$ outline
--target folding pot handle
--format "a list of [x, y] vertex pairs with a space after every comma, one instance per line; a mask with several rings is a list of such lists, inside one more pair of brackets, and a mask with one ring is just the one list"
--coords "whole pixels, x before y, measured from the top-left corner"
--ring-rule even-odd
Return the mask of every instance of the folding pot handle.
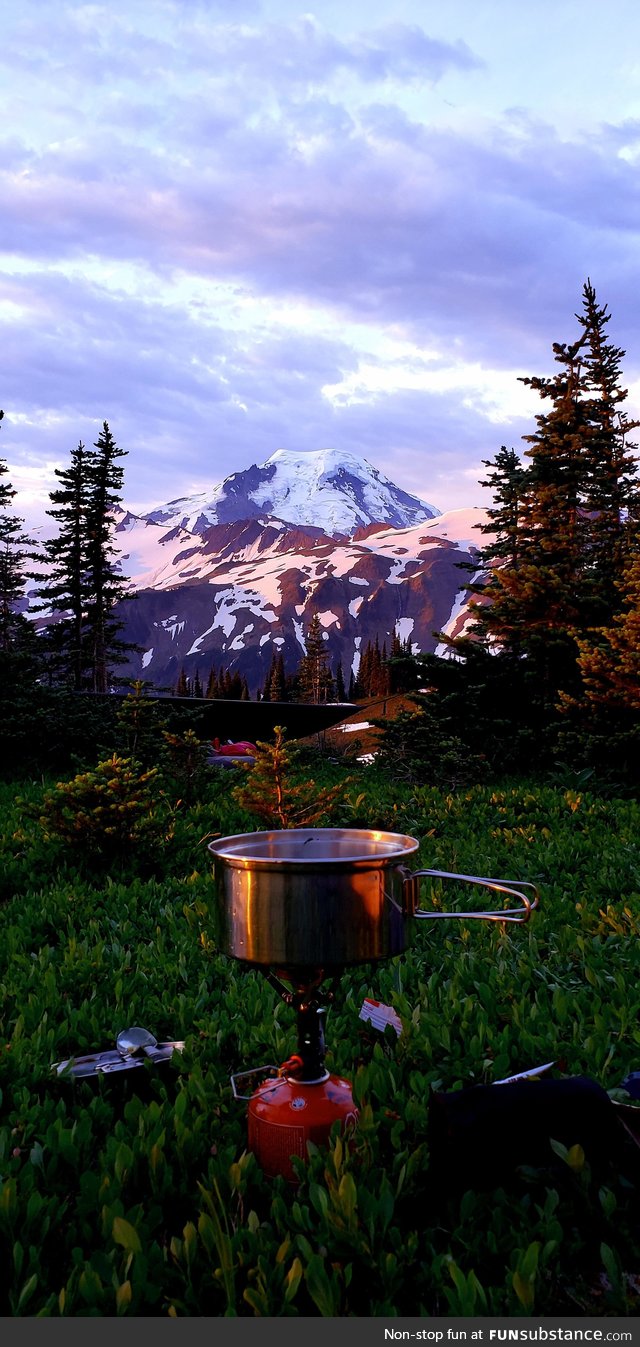
[[[410, 873], [404, 881], [403, 888], [404, 914], [421, 919], [434, 919], [455, 918], [467, 920], [473, 919], [522, 924], [528, 921], [532, 912], [539, 907], [539, 897], [537, 887], [529, 882], [517, 880], [500, 880], [426, 869]], [[504, 894], [518, 899], [524, 906], [498, 911], [445, 912], [437, 911], [429, 912], [419, 909], [419, 886], [418, 881], [420, 877], [428, 877], [454, 880], [487, 888], [494, 892]], [[531, 890], [531, 898], [523, 890]]]

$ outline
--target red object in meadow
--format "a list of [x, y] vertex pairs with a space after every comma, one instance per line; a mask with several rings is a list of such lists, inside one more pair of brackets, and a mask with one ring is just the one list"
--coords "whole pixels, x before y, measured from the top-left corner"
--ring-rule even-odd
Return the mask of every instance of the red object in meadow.
[[240, 741], [221, 745], [218, 738], [212, 739], [212, 746], [216, 754], [224, 756], [255, 756], [257, 752], [256, 745], [248, 741]]

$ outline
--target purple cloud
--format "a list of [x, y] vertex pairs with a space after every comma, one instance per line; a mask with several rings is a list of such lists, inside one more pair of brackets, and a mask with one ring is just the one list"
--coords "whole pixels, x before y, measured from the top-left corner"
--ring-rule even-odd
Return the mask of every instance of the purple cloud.
[[[450, 478], [524, 432], [525, 423], [491, 424], [479, 397], [459, 387], [372, 386], [366, 401], [330, 401], [322, 390], [356, 373], [363, 361], [383, 370], [387, 337], [438, 355], [431, 369], [463, 363], [486, 371], [543, 372], [551, 366], [551, 342], [572, 337], [582, 283], [588, 274], [613, 311], [612, 336], [629, 351], [625, 377], [637, 377], [636, 319], [639, 121], [631, 116], [560, 133], [538, 106], [471, 115], [491, 74], [486, 53], [474, 51], [442, 20], [433, 34], [411, 17], [367, 27], [363, 8], [355, 5], [352, 29], [278, 7], [279, 22], [256, 5], [204, 4], [95, 8], [72, 4], [58, 10], [26, 0], [4, 42], [4, 61], [14, 82], [0, 150], [1, 242], [11, 261], [3, 289], [3, 455], [63, 455], [106, 416], [130, 456], [127, 466], [136, 494], [152, 503], [183, 490], [175, 475], [219, 477], [283, 447], [313, 449], [332, 442], [413, 475], [417, 457], [437, 453]], [[456, 108], [443, 114], [444, 94], [455, 90]], [[468, 115], [459, 115], [466, 87], [471, 90]], [[422, 492], [443, 504], [432, 486]]]

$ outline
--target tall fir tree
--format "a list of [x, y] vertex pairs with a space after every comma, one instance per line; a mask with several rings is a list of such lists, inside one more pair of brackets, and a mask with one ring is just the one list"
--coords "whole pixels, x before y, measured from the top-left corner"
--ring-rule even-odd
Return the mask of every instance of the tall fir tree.
[[69, 468], [54, 470], [60, 485], [50, 493], [51, 508], [46, 512], [58, 525], [58, 534], [45, 542], [38, 561], [48, 567], [45, 572], [39, 571], [36, 577], [39, 583], [36, 593], [41, 611], [51, 611], [58, 618], [46, 628], [44, 639], [50, 683], [69, 682], [75, 690], [81, 690], [86, 684], [89, 660], [87, 614], [92, 592], [88, 552], [89, 477], [88, 454], [81, 440], [71, 453]]
[[197, 669], [193, 680], [192, 691], [192, 696], [195, 698], [203, 698], [204, 694], [199, 672]]
[[115, 606], [128, 596], [128, 586], [115, 561], [116, 551], [113, 541], [114, 526], [113, 509], [121, 504], [123, 470], [119, 462], [127, 453], [119, 449], [105, 420], [89, 463], [88, 536], [87, 558], [91, 580], [91, 598], [88, 608], [89, 645], [92, 689], [97, 692], [108, 692], [111, 666], [124, 662], [127, 647], [118, 636], [124, 624], [114, 613]]
[[482, 532], [495, 535], [495, 540], [482, 548], [484, 561], [499, 559], [512, 567], [518, 566], [523, 491], [526, 478], [521, 460], [513, 448], [508, 449], [503, 444], [493, 460], [483, 460], [483, 466], [491, 469], [486, 478], [480, 481], [480, 485], [492, 491], [493, 505], [487, 509], [488, 523], [480, 526]]
[[[11, 483], [1, 479], [9, 474], [5, 461], [0, 460], [0, 651], [5, 656], [13, 656], [19, 653], [25, 654], [27, 646], [33, 653], [35, 649], [32, 630], [28, 620], [19, 610], [19, 603], [23, 595], [26, 576], [26, 567], [33, 554], [33, 543], [23, 531], [23, 520], [10, 512], [16, 492]], [[0, 422], [5, 414], [0, 410]]]
[[578, 663], [581, 679], [579, 696], [561, 696], [563, 723], [559, 736], [559, 753], [563, 760], [575, 762], [597, 772], [599, 777], [615, 781], [618, 790], [621, 783], [637, 788], [640, 781], [640, 537], [639, 548], [627, 564], [618, 583], [621, 606], [609, 626], [593, 629], [578, 641]]
[[174, 690], [174, 695], [178, 697], [190, 697], [192, 694], [192, 686], [190, 681], [187, 677], [186, 672], [183, 665], [180, 671]]
[[305, 643], [306, 652], [300, 664], [299, 672], [301, 701], [313, 703], [322, 703], [332, 700], [333, 684], [322, 628], [318, 614], [314, 613], [310, 622]]
[[114, 508], [120, 504], [123, 474], [118, 461], [122, 456], [105, 421], [93, 449], [88, 451], [81, 440], [71, 454], [69, 468], [55, 471], [60, 485], [49, 495], [53, 507], [47, 512], [58, 524], [57, 536], [45, 542], [37, 560], [46, 567], [36, 575], [40, 610], [53, 614], [46, 631], [45, 642], [51, 683], [68, 682], [76, 690], [108, 691], [112, 667], [124, 661], [126, 651], [137, 647], [122, 642], [119, 637], [123, 624], [113, 610], [128, 594], [128, 586], [118, 567], [113, 537], [115, 529]]
[[491, 516], [497, 539], [482, 552], [490, 566], [489, 578], [483, 589], [484, 604], [476, 607], [476, 634], [508, 655], [526, 658], [533, 696], [545, 714], [553, 714], [561, 693], [572, 696], [579, 687], [578, 642], [595, 622], [606, 626], [620, 602], [616, 582], [624, 563], [628, 532], [624, 513], [637, 510], [636, 468], [625, 439], [633, 424], [625, 420], [621, 407], [627, 393], [620, 387], [620, 360], [624, 353], [606, 341], [607, 310], [598, 304], [589, 280], [583, 288], [583, 313], [577, 316], [581, 330], [574, 343], [554, 343], [553, 352], [559, 370], [550, 377], [527, 377], [521, 381], [541, 396], [546, 408], [536, 416], [536, 431], [525, 436], [527, 465], [522, 471], [515, 455], [503, 448], [492, 466], [496, 503]]
[[362, 654], [358, 671], [358, 684], [361, 690], [361, 696], [372, 697], [384, 697], [388, 695], [390, 690], [390, 669], [385, 643], [381, 651], [378, 634], [374, 642], [368, 641]]
[[268, 700], [272, 702], [283, 702], [288, 700], [283, 654], [280, 650], [273, 658], [269, 682], [269, 691]]
[[583, 312], [577, 316], [584, 333], [583, 366], [588, 388], [586, 403], [587, 426], [583, 448], [583, 479], [581, 525], [583, 536], [585, 625], [609, 622], [620, 606], [621, 580], [635, 546], [635, 533], [640, 517], [640, 497], [637, 462], [633, 451], [638, 447], [627, 438], [640, 425], [640, 421], [629, 419], [623, 407], [629, 393], [622, 385], [621, 363], [626, 353], [607, 339], [607, 326], [611, 318], [606, 306], [598, 305], [594, 288], [588, 279], [583, 289]]
[[217, 699], [219, 695], [218, 677], [214, 666], [211, 667], [208, 678], [205, 695], [206, 699]]

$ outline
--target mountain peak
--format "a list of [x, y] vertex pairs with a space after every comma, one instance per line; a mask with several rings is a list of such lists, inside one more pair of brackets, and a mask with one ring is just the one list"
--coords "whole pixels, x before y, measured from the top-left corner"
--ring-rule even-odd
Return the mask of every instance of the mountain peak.
[[263, 463], [232, 474], [208, 492], [172, 501], [146, 515], [150, 521], [184, 528], [200, 534], [213, 524], [229, 523], [268, 514], [295, 525], [312, 525], [333, 536], [351, 536], [357, 529], [375, 523], [403, 527], [432, 519], [440, 513], [437, 508], [404, 491], [365, 460], [347, 451], [328, 448], [304, 453], [279, 448]]

